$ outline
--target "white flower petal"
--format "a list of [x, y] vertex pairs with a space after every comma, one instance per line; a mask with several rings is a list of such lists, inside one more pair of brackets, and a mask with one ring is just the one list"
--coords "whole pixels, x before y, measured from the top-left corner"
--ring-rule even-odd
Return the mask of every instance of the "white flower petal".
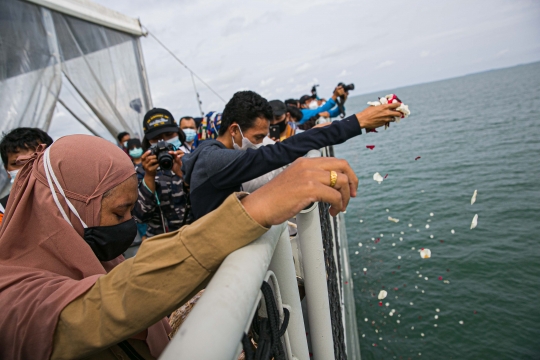
[[377, 171], [373, 176], [373, 180], [378, 182], [380, 185], [384, 179]]
[[473, 229], [477, 227], [478, 221], [478, 214], [475, 214], [471, 223], [471, 225], [470, 229]]
[[459, 322], [460, 325], [463, 325], [464, 323], [461, 319]]
[[431, 251], [428, 249], [424, 248], [424, 249], [420, 251], [420, 254], [421, 258], [426, 259], [430, 258], [431, 256]]
[[381, 105], [381, 102], [379, 101], [371, 101], [366, 103], [369, 105], [372, 106], [377, 106]]
[[403, 114], [404, 118], [407, 118], [410, 114], [411, 113], [408, 107], [409, 106], [402, 103], [396, 110], [397, 111], [401, 112]]
[[473, 205], [476, 201], [477, 194], [477, 190], [475, 190], [471, 199], [471, 205]]
[[452, 234], [455, 234], [455, 230], [453, 228], [451, 231]]
[[398, 223], [399, 221], [399, 219], [393, 218], [389, 216], [388, 219], [390, 221], [395, 222], [393, 223]]
[[425, 227], [427, 229], [429, 229], [430, 225], [428, 224], [426, 224]]
[[378, 299], [380, 300], [385, 299], [387, 295], [387, 291], [383, 290], [381, 290], [378, 295]]

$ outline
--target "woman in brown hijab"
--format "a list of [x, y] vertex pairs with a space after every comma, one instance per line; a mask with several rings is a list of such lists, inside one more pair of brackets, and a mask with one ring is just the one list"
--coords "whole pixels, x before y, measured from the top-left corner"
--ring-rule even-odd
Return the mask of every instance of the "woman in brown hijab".
[[[233, 194], [217, 209], [194, 223], [175, 232], [150, 238], [142, 244], [136, 257], [124, 261], [122, 254], [134, 237], [136, 229], [131, 216], [131, 210], [137, 198], [137, 182], [131, 162], [114, 144], [93, 136], [73, 135], [59, 139], [45, 151], [39, 150], [29, 158], [19, 160], [28, 162], [21, 170], [13, 187], [0, 232], [0, 341], [0, 359], [69, 359], [80, 358], [103, 359], [136, 358], [136, 354], [145, 359], [157, 358], [168, 343], [169, 326], [164, 318], [197, 292], [228, 254], [261, 236], [269, 225], [282, 223], [313, 201], [321, 200], [332, 203], [334, 214], [346, 207], [350, 191], [355, 194], [357, 182], [355, 175], [345, 162], [331, 159], [302, 160], [252, 195]], [[328, 187], [330, 167], [340, 174], [335, 188]], [[298, 188], [291, 186], [310, 182], [308, 186]]]

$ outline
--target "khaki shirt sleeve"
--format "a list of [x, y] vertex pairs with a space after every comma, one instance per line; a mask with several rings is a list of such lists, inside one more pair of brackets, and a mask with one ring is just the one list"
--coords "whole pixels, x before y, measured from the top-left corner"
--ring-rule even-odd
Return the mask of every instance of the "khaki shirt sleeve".
[[217, 209], [195, 222], [175, 232], [156, 236], [144, 241], [135, 257], [127, 260], [116, 267], [109, 273], [100, 277], [92, 288], [69, 304], [60, 314], [54, 337], [52, 359], [70, 359], [92, 355], [139, 333], [169, 314], [188, 300], [188, 296], [215, 271], [228, 254], [246, 245], [262, 235], [268, 230], [253, 220], [247, 213], [238, 199], [243, 194], [233, 194]]

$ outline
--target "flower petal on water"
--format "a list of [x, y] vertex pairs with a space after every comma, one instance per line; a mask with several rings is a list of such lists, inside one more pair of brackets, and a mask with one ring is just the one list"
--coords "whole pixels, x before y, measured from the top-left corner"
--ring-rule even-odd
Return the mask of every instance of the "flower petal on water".
[[371, 150], [373, 150], [375, 147], [375, 145], [366, 145], [366, 149], [367, 148]]
[[378, 182], [380, 185], [384, 179], [377, 171], [373, 176], [373, 180]]
[[475, 190], [471, 199], [471, 205], [473, 205], [476, 201], [477, 194], [477, 190]]
[[417, 156], [415, 159], [415, 161], [420, 159], [421, 157], [422, 156]]
[[389, 216], [388, 219], [390, 221], [395, 222], [393, 223], [398, 223], [399, 221], [399, 219], [393, 218]]
[[471, 225], [470, 229], [473, 229], [477, 227], [478, 221], [478, 214], [475, 214], [471, 223]]
[[453, 228], [451, 231], [452, 234], [455, 234], [455, 230]]
[[430, 258], [431, 256], [431, 251], [429, 249], [425, 249], [425, 248], [421, 250], [420, 253], [421, 258], [426, 259]]
[[461, 319], [459, 322], [460, 325], [463, 325], [464, 323]]
[[383, 290], [381, 290], [378, 295], [378, 299], [380, 300], [385, 299], [387, 295], [387, 291]]
[[429, 229], [430, 225], [428, 224], [426, 224], [425, 227], [427, 229]]

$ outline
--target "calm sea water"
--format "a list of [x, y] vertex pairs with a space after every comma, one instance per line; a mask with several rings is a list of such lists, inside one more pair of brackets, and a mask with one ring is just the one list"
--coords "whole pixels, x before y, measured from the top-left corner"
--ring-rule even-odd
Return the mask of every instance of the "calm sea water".
[[[376, 134], [363, 135], [337, 148], [337, 155], [348, 160], [360, 179], [359, 194], [350, 204], [346, 218], [355, 290], [357, 315], [363, 359], [540, 359], [540, 62], [522, 66], [471, 75], [459, 78], [358, 96], [350, 99], [347, 108], [350, 114], [364, 108], [367, 101], [395, 92], [411, 109], [412, 116]], [[420, 259], [419, 248], [430, 248], [432, 255], [431, 259]], [[388, 178], [380, 185], [371, 178], [376, 171]], [[381, 308], [377, 295], [382, 288], [389, 292]], [[470, 231], [471, 220], [478, 213], [478, 227]], [[479, 191], [476, 203], [471, 206], [470, 201], [475, 189]], [[389, 222], [388, 216], [399, 219], [399, 223]], [[372, 152], [365, 145], [376, 145]]]

